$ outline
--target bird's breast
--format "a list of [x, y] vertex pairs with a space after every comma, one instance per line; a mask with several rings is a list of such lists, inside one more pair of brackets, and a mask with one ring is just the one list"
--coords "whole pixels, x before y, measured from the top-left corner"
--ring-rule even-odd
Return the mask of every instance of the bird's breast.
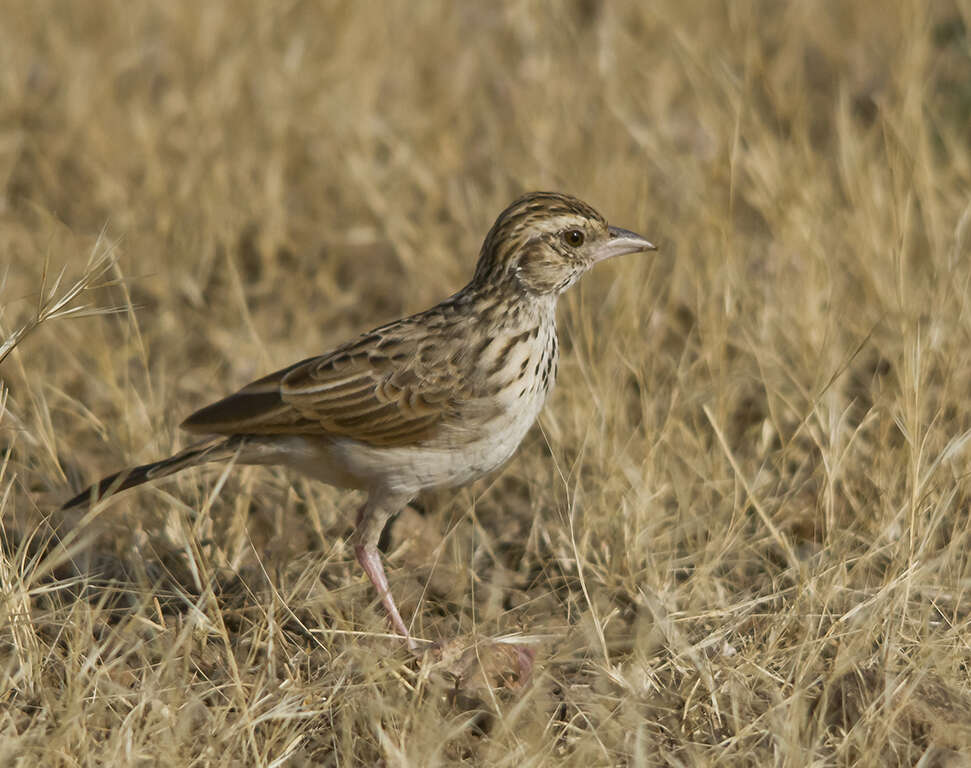
[[457, 464], [466, 469], [456, 472], [456, 480], [448, 484], [462, 484], [493, 470], [510, 458], [538, 417], [555, 382], [558, 354], [555, 326], [551, 323], [522, 332], [514, 336], [515, 343], [510, 345], [507, 338], [498, 345], [502, 352], [492, 363], [489, 369], [492, 382], [480, 403], [470, 403], [465, 418], [456, 421], [451, 428], [457, 432], [453, 450]]
[[480, 357], [476, 362], [479, 379], [472, 388], [475, 394], [464, 400], [459, 408], [449, 416], [433, 440], [415, 446], [372, 447], [351, 441], [335, 441], [339, 462], [351, 474], [368, 478], [393, 492], [414, 493], [427, 488], [464, 485], [497, 468], [512, 456], [540, 413], [555, 380], [558, 352], [554, 324], [548, 323], [534, 329], [525, 329], [497, 336], [479, 347]]

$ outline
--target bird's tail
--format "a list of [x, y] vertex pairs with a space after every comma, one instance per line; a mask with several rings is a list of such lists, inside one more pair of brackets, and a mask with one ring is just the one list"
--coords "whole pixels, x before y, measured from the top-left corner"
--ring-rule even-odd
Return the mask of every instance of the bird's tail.
[[125, 469], [106, 477], [65, 502], [61, 507], [62, 511], [93, 502], [110, 495], [147, 482], [171, 475], [187, 468], [211, 462], [227, 460], [233, 457], [243, 445], [243, 439], [239, 437], [231, 437], [208, 441], [194, 445], [168, 458], [156, 462]]

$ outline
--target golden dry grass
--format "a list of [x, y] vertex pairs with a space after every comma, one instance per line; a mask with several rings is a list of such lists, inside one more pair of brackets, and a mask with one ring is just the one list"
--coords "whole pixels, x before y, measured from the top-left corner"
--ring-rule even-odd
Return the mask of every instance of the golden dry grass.
[[[0, 586], [0, 765], [497, 765], [966, 765], [971, 763], [971, 492], [968, 438], [971, 434], [971, 4], [943, 1], [560, 3], [67, 3], [3, 0], [0, 30], [0, 338], [18, 342], [0, 365]], [[462, 492], [436, 495], [392, 524], [385, 551], [394, 590], [420, 636], [436, 639], [526, 635], [540, 641], [534, 684], [519, 693], [461, 683], [387, 642], [380, 608], [344, 543], [359, 498], [268, 469], [201, 470], [125, 495], [96, 515], [59, 516], [51, 505], [103, 473], [176, 450], [181, 417], [257, 376], [396, 316], [424, 308], [463, 285], [487, 227], [512, 196], [534, 187], [570, 191], [661, 245], [661, 254], [602, 265], [562, 302], [563, 361], [553, 401], [515, 459], [498, 475]], [[19, 339], [64, 268], [56, 299], [107, 255], [110, 270]], [[81, 305], [95, 316], [62, 316]]]

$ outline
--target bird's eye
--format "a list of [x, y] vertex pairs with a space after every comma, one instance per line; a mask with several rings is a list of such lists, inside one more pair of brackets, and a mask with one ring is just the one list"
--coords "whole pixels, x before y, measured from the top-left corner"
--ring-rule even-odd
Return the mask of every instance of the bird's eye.
[[566, 244], [572, 247], [578, 247], [583, 244], [585, 238], [582, 230], [572, 229], [564, 232], [562, 236], [563, 239]]

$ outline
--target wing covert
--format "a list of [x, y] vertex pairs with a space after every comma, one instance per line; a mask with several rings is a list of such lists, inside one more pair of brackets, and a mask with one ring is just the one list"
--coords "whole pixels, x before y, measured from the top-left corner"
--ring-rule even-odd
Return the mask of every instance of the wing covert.
[[417, 344], [412, 355], [405, 355], [399, 342], [393, 359], [372, 348], [340, 352], [294, 370], [285, 376], [280, 385], [281, 398], [300, 413], [304, 419], [318, 423], [327, 434], [339, 435], [377, 446], [396, 446], [425, 441], [433, 437], [446, 416], [455, 409], [463, 393], [441, 374], [441, 367], [422, 363]]
[[324, 356], [306, 359], [251, 383], [238, 392], [192, 414], [181, 426], [191, 432], [223, 434], [317, 434], [345, 437], [379, 447], [403, 446], [434, 439], [443, 423], [470, 395], [448, 358], [428, 337], [412, 338], [405, 332], [383, 335], [369, 334]]

